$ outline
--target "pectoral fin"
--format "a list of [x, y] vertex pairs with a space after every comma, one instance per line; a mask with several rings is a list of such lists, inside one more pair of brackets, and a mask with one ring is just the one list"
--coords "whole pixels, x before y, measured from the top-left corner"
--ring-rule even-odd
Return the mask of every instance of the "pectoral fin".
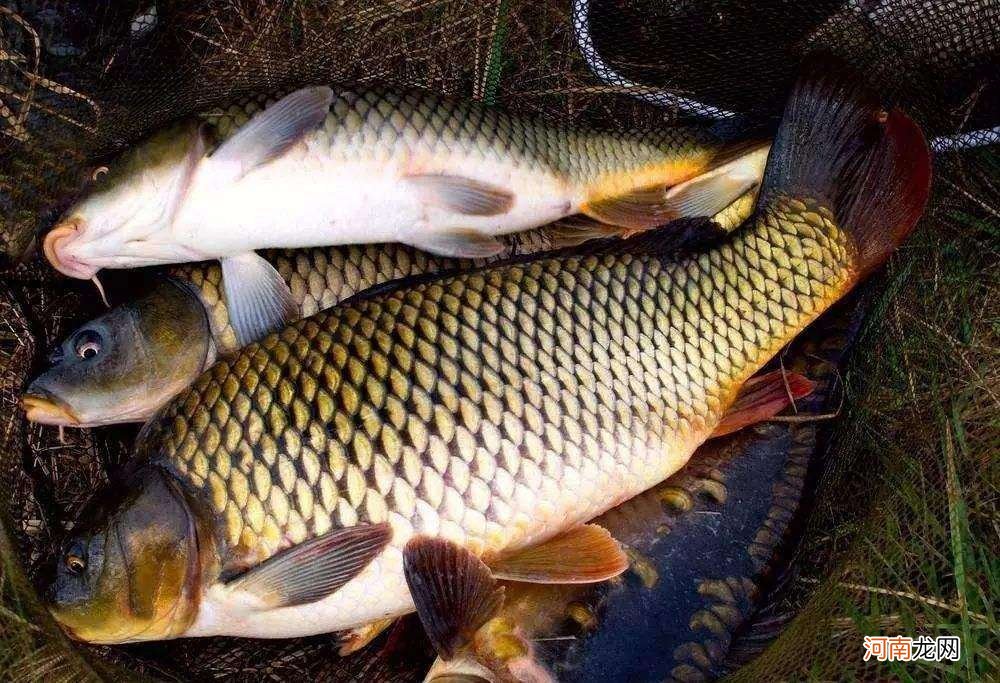
[[588, 524], [570, 530], [542, 544], [523, 549], [489, 562], [490, 567], [495, 577], [508, 580], [531, 583], [571, 584], [600, 582], [621, 574], [628, 568], [627, 556], [607, 530], [595, 524]]
[[419, 617], [429, 638], [440, 656], [446, 660], [451, 659], [459, 648], [470, 640], [477, 630], [498, 612], [503, 600], [503, 588], [498, 586], [488, 567], [469, 551], [447, 540], [419, 536], [410, 540], [405, 547], [403, 555], [404, 573]]
[[211, 162], [219, 169], [223, 169], [233, 180], [237, 180], [250, 171], [280, 156], [323, 122], [333, 99], [333, 92], [329, 87], [321, 86], [296, 90], [255, 116], [234, 135], [222, 144], [211, 157]]
[[514, 195], [504, 188], [462, 176], [434, 174], [416, 174], [403, 177], [403, 181], [418, 193], [422, 201], [461, 214], [473, 216], [488, 216], [506, 213], [514, 204]]
[[504, 245], [495, 238], [472, 231], [456, 232], [415, 236], [413, 240], [407, 240], [410, 245], [428, 252], [444, 256], [459, 258], [488, 258], [501, 254], [505, 249]]
[[723, 436], [773, 417], [792, 404], [794, 400], [806, 397], [815, 389], [815, 383], [800, 374], [794, 373], [785, 373], [781, 369], [751, 378], [741, 388], [736, 399], [725, 414], [713, 433], [712, 438]]
[[221, 259], [224, 289], [229, 316], [239, 343], [244, 345], [257, 341], [298, 317], [298, 307], [286, 282], [270, 263], [255, 253], [248, 253]]
[[362, 525], [335, 530], [305, 542], [278, 554], [233, 580], [228, 585], [232, 590], [250, 592], [271, 608], [286, 607], [311, 603], [331, 595], [362, 571], [389, 543], [392, 532], [388, 522], [374, 525]]

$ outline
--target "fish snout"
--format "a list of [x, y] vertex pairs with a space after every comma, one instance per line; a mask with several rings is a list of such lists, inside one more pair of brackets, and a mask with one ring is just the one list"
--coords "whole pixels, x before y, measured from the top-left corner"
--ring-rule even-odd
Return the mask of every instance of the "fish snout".
[[45, 237], [43, 243], [43, 251], [46, 258], [55, 269], [66, 276], [81, 279], [91, 279], [96, 273], [98, 269], [82, 261], [72, 253], [71, 246], [82, 234], [84, 225], [81, 219], [70, 219], [55, 226]]
[[78, 417], [74, 414], [66, 404], [48, 392], [29, 385], [27, 392], [21, 399], [21, 406], [28, 421], [40, 424], [58, 426], [76, 426], [80, 424]]

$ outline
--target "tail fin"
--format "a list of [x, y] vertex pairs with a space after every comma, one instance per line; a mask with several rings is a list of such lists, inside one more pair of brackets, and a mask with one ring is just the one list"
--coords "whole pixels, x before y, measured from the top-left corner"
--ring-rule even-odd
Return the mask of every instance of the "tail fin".
[[774, 195], [807, 196], [822, 201], [832, 210], [839, 226], [853, 234], [858, 250], [862, 276], [881, 264], [910, 231], [922, 213], [929, 195], [931, 172], [931, 156], [925, 139], [918, 125], [897, 109], [886, 112], [873, 92], [864, 86], [860, 76], [839, 65], [831, 66], [833, 60], [825, 59], [808, 68], [790, 98], [769, 158], [762, 187], [760, 207], [767, 207]]

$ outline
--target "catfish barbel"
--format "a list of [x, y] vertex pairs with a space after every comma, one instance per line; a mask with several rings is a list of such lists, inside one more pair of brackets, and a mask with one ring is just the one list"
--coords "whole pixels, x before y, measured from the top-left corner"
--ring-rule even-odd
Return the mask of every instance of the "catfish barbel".
[[295, 318], [295, 305], [284, 282], [255, 250], [396, 241], [444, 256], [487, 257], [503, 252], [498, 236], [541, 226], [575, 214], [585, 215], [585, 232], [628, 233], [661, 225], [680, 217], [711, 216], [758, 184], [766, 156], [766, 144], [726, 144], [704, 128], [672, 127], [649, 133], [604, 132], [558, 125], [428, 93], [338, 90], [323, 86], [299, 89], [262, 110], [259, 101], [224, 109], [168, 127], [118, 159], [45, 238], [44, 251], [52, 266], [68, 276], [89, 279], [102, 269], [221, 259], [225, 291], [238, 337], [243, 345]]
[[461, 272], [398, 282], [299, 321], [213, 366], [147, 424], [137, 443], [136, 456], [114, 488], [95, 497], [64, 546], [46, 596], [54, 615], [74, 637], [95, 642], [122, 642], [190, 636], [288, 637], [349, 629], [363, 641], [393, 617], [416, 611], [441, 657], [451, 659], [503, 602], [502, 580], [559, 584], [602, 581], [626, 569], [625, 555], [607, 532], [586, 522], [675, 473], [710, 435], [761, 419], [757, 406], [741, 405], [741, 388], [794, 336], [886, 259], [920, 217], [930, 188], [930, 156], [919, 128], [897, 109], [887, 113], [854, 77], [823, 76], [804, 80], [792, 95], [767, 167], [757, 217], [725, 242], [687, 257], [661, 251], [661, 233]]
[[[169, 276], [145, 296], [118, 306], [73, 331], [49, 356], [50, 366], [27, 387], [21, 403], [28, 419], [38, 423], [74, 427], [90, 427], [115, 423], [144, 421], [218, 359], [242, 348], [234, 332], [222, 285], [222, 272], [217, 263], [199, 263], [173, 267]], [[508, 258], [549, 250], [566, 235], [556, 226], [501, 237], [505, 251], [492, 258], [468, 260], [436, 256], [402, 244], [355, 245], [295, 250], [274, 250], [263, 254], [289, 287], [299, 317], [309, 316], [373, 286], [399, 278], [475, 267]], [[751, 190], [707, 222], [700, 221], [687, 232], [676, 230], [681, 246], [703, 237], [732, 231], [752, 213], [756, 192]]]

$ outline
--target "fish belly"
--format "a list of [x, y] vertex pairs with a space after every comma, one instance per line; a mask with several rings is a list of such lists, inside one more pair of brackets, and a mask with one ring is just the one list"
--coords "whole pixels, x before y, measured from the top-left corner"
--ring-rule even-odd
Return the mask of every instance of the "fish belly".
[[417, 526], [394, 511], [388, 514], [393, 530], [392, 544], [362, 572], [332, 595], [315, 603], [276, 609], [260, 609], [247, 597], [218, 584], [212, 587], [203, 598], [198, 617], [185, 636], [224, 635], [263, 638], [297, 637], [351, 629], [385, 618], [402, 616], [414, 611], [414, 604], [403, 574], [402, 548], [416, 532], [446, 537], [478, 554], [534, 544], [588, 521], [664, 480], [685, 464], [696, 447], [694, 438], [687, 443], [662, 444], [654, 448], [640, 448], [633, 451], [634, 457], [622, 462], [612, 453], [605, 453], [594, 467], [564, 468], [562, 481], [558, 484], [548, 478], [539, 489], [520, 497], [514, 519], [505, 529], [496, 529], [490, 539], [484, 539], [472, 529], [444, 517], [425, 505], [422, 510], [423, 519]]
[[[553, 175], [496, 160], [478, 160], [459, 153], [422, 158], [401, 154], [369, 159], [362, 149], [355, 160], [313, 152], [305, 146], [230, 183], [214, 176], [210, 163], [192, 191], [173, 227], [177, 240], [204, 255], [219, 258], [267, 248], [294, 248], [375, 242], [401, 242], [418, 246], [430, 235], [472, 232], [491, 237], [530, 229], [569, 215], [580, 206], [579, 192]], [[437, 202], [406, 181], [412, 175], [442, 176], [485, 184], [511, 194], [515, 198], [509, 211], [493, 215], [469, 215]]]
[[200, 182], [175, 224], [177, 239], [217, 258], [268, 248], [295, 248], [376, 241], [394, 241], [399, 231], [420, 219], [420, 208], [409, 193], [402, 191], [390, 170], [369, 164], [338, 164], [290, 160], [282, 160], [268, 165], [233, 183], [216, 183], [210, 178]]
[[197, 618], [184, 636], [191, 637], [224, 635], [259, 638], [291, 638], [347, 630], [384, 618], [401, 616], [414, 611], [414, 605], [403, 575], [401, 547], [395, 539], [393, 545], [388, 548], [356, 577], [332, 595], [315, 603], [276, 609], [261, 609], [250, 602], [246, 596], [230, 591], [221, 584], [213, 585], [203, 597]]

